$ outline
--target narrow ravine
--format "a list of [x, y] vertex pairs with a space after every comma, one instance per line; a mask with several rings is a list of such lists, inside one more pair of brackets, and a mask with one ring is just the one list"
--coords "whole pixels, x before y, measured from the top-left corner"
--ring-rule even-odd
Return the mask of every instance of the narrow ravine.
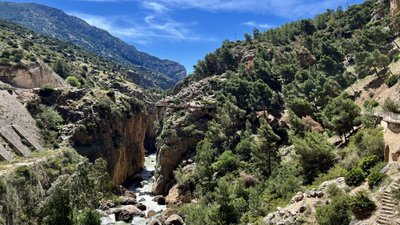
[[[154, 174], [156, 163], [156, 154], [152, 154], [145, 157], [145, 167], [139, 175], [144, 179], [139, 183], [135, 183], [128, 187], [129, 190], [135, 193], [137, 202], [146, 206], [146, 210], [142, 211], [147, 215], [149, 214], [153, 216], [149, 217], [150, 218], [135, 216], [131, 224], [140, 225], [145, 225], [150, 222], [153, 218], [157, 217], [162, 211], [166, 209], [166, 205], [159, 205], [157, 202], [153, 201], [152, 187], [155, 181]], [[116, 221], [114, 213], [105, 217], [100, 218], [102, 219], [101, 225], [112, 225], [116, 224], [121, 225], [126, 225], [130, 224], [120, 221]], [[121, 208], [123, 206], [118, 206], [110, 210]], [[150, 210], [153, 213], [149, 213]]]

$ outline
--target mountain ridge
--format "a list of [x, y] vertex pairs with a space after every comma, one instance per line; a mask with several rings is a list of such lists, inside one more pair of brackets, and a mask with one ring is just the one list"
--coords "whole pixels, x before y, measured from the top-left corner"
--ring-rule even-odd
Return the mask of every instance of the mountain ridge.
[[24, 3], [0, 2], [0, 18], [15, 22], [27, 28], [39, 33], [72, 43], [106, 58], [111, 58], [126, 64], [142, 67], [158, 72], [162, 76], [166, 76], [177, 82], [186, 76], [186, 71], [183, 66], [170, 60], [160, 59], [147, 53], [139, 51], [133, 46], [126, 43], [120, 39], [111, 35], [110, 33], [97, 27], [91, 26], [86, 22], [78, 17], [69, 15], [59, 9], [35, 3]]

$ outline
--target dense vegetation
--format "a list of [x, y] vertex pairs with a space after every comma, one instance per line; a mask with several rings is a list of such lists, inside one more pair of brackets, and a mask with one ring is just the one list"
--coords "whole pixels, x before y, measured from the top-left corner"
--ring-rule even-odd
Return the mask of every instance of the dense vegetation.
[[[388, 65], [398, 53], [393, 44], [394, 37], [393, 28], [396, 24], [387, 16], [374, 18], [374, 12], [380, 11], [389, 16], [387, 4], [367, 1], [360, 5], [351, 6], [345, 11], [340, 8], [328, 11], [311, 19], [302, 20], [262, 32], [255, 29], [252, 35], [245, 34], [246, 41], [233, 42], [225, 41], [221, 47], [198, 63], [193, 74], [184, 82], [183, 86], [214, 75], [226, 78], [222, 89], [216, 92], [219, 104], [216, 117], [210, 122], [204, 139], [197, 145], [196, 170], [190, 174], [184, 174], [178, 170], [174, 176], [183, 190], [194, 193], [199, 199], [199, 203], [181, 207], [189, 224], [246, 224], [259, 221], [266, 214], [287, 203], [296, 192], [305, 189], [307, 185], [317, 185], [326, 180], [346, 176], [347, 184], [356, 186], [368, 179], [371, 188], [379, 184], [385, 177], [376, 171], [382, 168], [383, 152], [383, 134], [368, 117], [360, 112], [372, 106], [367, 105], [362, 109], [354, 103], [353, 97], [342, 92], [356, 81], [370, 75], [389, 78], [387, 82], [391, 85], [395, 82]], [[375, 209], [364, 192], [353, 198], [338, 196], [333, 199], [333, 204], [319, 209], [317, 218], [320, 224], [339, 224], [331, 221], [349, 222], [352, 213], [358, 217], [363, 217]], [[269, 122], [256, 114], [261, 110], [289, 124]], [[294, 157], [283, 157], [279, 152], [288, 145], [294, 145]], [[345, 144], [337, 149], [327, 138], [337, 135]], [[360, 127], [367, 128], [356, 131]]]
[[50, 158], [48, 161], [36, 166], [21, 166], [16, 168], [15, 171], [8, 176], [3, 176], [0, 182], [0, 202], [2, 206], [0, 210], [0, 224], [46, 224], [51, 225], [58, 224], [68, 225], [79, 224], [83, 225], [94, 224], [100, 224], [100, 216], [95, 210], [99, 205], [99, 200], [111, 196], [112, 183], [106, 169], [106, 162], [100, 159], [92, 163], [78, 155], [74, 150], [65, 149], [60, 153]]

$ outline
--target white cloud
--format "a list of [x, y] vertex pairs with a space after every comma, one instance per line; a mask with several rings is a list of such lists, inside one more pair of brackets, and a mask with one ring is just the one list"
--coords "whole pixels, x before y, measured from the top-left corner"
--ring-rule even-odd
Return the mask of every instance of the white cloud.
[[195, 8], [208, 11], [235, 11], [261, 13], [269, 13], [289, 18], [294, 17], [310, 17], [326, 9], [330, 9], [335, 8], [339, 5], [346, 5], [347, 0], [153, 0], [155, 2], [161, 3], [169, 7], [180, 8]]
[[163, 10], [169, 8], [174, 9], [178, 8], [183, 9], [194, 8], [206, 11], [229, 11], [252, 12], [262, 14], [270, 13], [288, 18], [301, 17], [312, 17], [318, 13], [327, 9], [334, 9], [340, 5], [347, 6], [348, 0], [76, 0], [79, 1], [108, 2], [137, 2], [154, 10]]
[[[192, 24], [186, 24], [170, 19], [166, 13], [169, 9], [158, 3], [151, 4], [153, 3], [144, 3], [143, 7], [150, 9], [150, 13], [142, 19], [134, 22], [129, 16], [112, 16], [108, 17], [76, 12], [69, 12], [68, 14], [81, 18], [89, 24], [107, 31], [113, 35], [132, 43], [144, 45], [152, 44], [152, 42], [161, 38], [165, 40], [174, 41], [216, 41], [212, 38], [207, 38], [194, 34], [189, 28]], [[113, 1], [111, 0], [89, 0], [92, 1]]]
[[247, 21], [249, 22], [245, 22], [241, 24], [243, 25], [255, 28], [269, 29], [274, 28], [274, 26], [269, 24], [265, 24], [257, 23], [253, 21]]

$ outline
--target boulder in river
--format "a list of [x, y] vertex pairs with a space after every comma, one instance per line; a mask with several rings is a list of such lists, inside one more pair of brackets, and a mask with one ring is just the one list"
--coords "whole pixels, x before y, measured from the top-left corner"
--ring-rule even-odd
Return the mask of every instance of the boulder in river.
[[122, 197], [121, 200], [121, 204], [124, 205], [133, 205], [137, 204], [137, 202], [135, 198], [127, 197]]
[[162, 195], [158, 195], [154, 197], [153, 200], [153, 201], [158, 202], [156, 203], [160, 205], [164, 205], [166, 204], [166, 200], [164, 196]]
[[169, 217], [168, 218], [165, 222], [165, 225], [184, 225], [184, 221], [183, 220], [179, 215], [175, 214], [174, 214]]
[[161, 221], [157, 219], [153, 220], [152, 221], [147, 224], [149, 225], [163, 225]]
[[136, 207], [141, 210], [144, 211], [147, 209], [146, 205], [145, 205], [141, 203], [138, 203], [134, 205], [136, 206]]
[[156, 215], [157, 213], [157, 212], [153, 210], [149, 210], [146, 214], [146, 218], [150, 218]]
[[131, 223], [134, 217], [137, 216], [143, 217], [145, 216], [143, 212], [135, 206], [131, 205], [127, 206], [125, 206], [121, 208], [115, 209], [114, 214], [115, 212], [116, 220], [119, 221], [123, 221], [129, 223]]

